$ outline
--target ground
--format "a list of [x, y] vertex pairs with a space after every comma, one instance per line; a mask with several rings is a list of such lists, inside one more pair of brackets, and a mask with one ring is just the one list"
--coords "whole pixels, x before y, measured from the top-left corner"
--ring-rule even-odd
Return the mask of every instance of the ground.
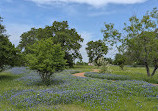
[[[39, 76], [36, 72], [23, 67], [20, 68], [16, 67], [7, 71], [0, 73], [0, 109], [3, 110], [19, 111], [24, 110], [31, 111], [38, 110], [53, 111], [51, 110], [58, 111], [94, 111], [98, 110], [103, 111], [107, 110], [114, 111], [126, 111], [124, 110], [133, 111], [158, 111], [158, 87], [154, 86], [150, 83], [146, 82], [147, 81], [155, 82], [156, 85], [157, 79], [157, 75], [153, 78], [145, 78], [146, 76], [144, 68], [132, 68], [126, 67], [124, 71], [117, 69], [119, 67], [113, 67], [113, 74], [102, 74], [96, 73], [100, 70], [96, 67], [82, 66], [76, 66], [72, 69], [68, 69], [58, 73], [54, 74], [51, 79], [51, 86], [47, 86], [43, 85]], [[85, 72], [86, 78], [81, 72]], [[124, 79], [122, 80], [116, 80], [118, 79]], [[115, 82], [111, 81], [115, 79]], [[140, 79], [144, 79], [143, 81]]]

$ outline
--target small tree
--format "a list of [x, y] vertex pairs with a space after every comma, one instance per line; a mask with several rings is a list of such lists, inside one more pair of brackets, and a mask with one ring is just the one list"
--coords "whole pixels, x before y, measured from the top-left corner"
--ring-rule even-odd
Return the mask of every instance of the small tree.
[[[147, 74], [147, 76], [153, 76], [158, 68], [158, 26], [157, 28], [158, 22], [158, 9], [156, 8], [154, 8], [150, 13], [149, 11], [140, 19], [135, 16], [129, 18], [129, 22], [131, 23], [126, 24], [125, 22], [125, 26], [124, 29], [125, 33], [121, 34], [118, 30], [114, 29], [114, 24], [105, 24], [105, 30], [101, 30], [104, 34], [104, 40], [107, 44], [108, 41], [111, 45], [117, 45], [119, 41], [122, 44], [118, 44], [121, 45], [123, 48], [122, 53], [125, 53], [134, 61], [144, 62], [143, 63], [145, 66]], [[154, 69], [151, 74], [149, 66], [150, 65], [154, 66]]]
[[97, 64], [99, 64], [101, 68], [101, 71], [99, 72], [104, 73], [108, 73], [106, 72], [110, 73], [111, 72], [110, 65], [108, 61], [106, 61], [104, 57], [102, 57], [97, 60]]
[[94, 42], [92, 41], [88, 42], [87, 45], [86, 50], [89, 58], [89, 62], [92, 63], [93, 62], [97, 65], [99, 66], [99, 64], [97, 64], [97, 60], [103, 56], [107, 54], [108, 50], [108, 48], [105, 43], [101, 40], [99, 40]]
[[120, 54], [116, 54], [115, 57], [114, 64], [117, 65], [123, 70], [126, 60], [126, 57], [125, 56]]
[[41, 40], [33, 44], [32, 46], [28, 47], [27, 47], [30, 53], [29, 53], [26, 55], [27, 65], [30, 69], [35, 70], [38, 72], [42, 80], [46, 85], [50, 85], [50, 78], [51, 76], [54, 72], [63, 70], [66, 64], [66, 60], [64, 60], [64, 58], [65, 54], [60, 45], [61, 44], [52, 44], [52, 39], [50, 38], [46, 40]]

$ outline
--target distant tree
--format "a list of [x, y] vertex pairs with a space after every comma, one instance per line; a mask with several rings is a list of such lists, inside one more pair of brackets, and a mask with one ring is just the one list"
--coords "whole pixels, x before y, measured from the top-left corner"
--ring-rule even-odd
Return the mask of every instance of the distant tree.
[[35, 70], [38, 72], [42, 80], [46, 85], [50, 85], [50, 78], [53, 73], [57, 71], [60, 71], [64, 69], [66, 64], [66, 60], [64, 60], [65, 53], [62, 49], [60, 45], [61, 44], [53, 44], [52, 39], [53, 38], [48, 38], [50, 39], [42, 40], [36, 42], [32, 45], [27, 47], [30, 52], [26, 55], [27, 65], [30, 69]]
[[103, 56], [107, 54], [108, 50], [108, 48], [105, 43], [101, 40], [99, 40], [94, 42], [92, 41], [88, 42], [87, 45], [86, 49], [89, 59], [89, 61], [90, 63], [95, 62], [97, 65], [97, 60]]
[[119, 66], [123, 71], [124, 67], [124, 66], [126, 62], [126, 56], [121, 54], [117, 54], [115, 55], [114, 64]]
[[[148, 76], [153, 76], [155, 73], [158, 67], [158, 31], [157, 27], [158, 23], [158, 12], [157, 8], [154, 8], [150, 13], [149, 11], [140, 19], [139, 19], [135, 16], [129, 18], [129, 23], [130, 21], [129, 27], [125, 22], [125, 27], [124, 29], [125, 33], [123, 34], [120, 33], [115, 29], [113, 24], [105, 24], [106, 29], [101, 32], [104, 32], [104, 39], [106, 42], [110, 42], [112, 45], [119, 41], [122, 43], [122, 47], [125, 49], [121, 50], [127, 53], [126, 54], [132, 58], [134, 62], [137, 61], [144, 62], [144, 63], [147, 73]], [[150, 72], [149, 65], [152, 64], [154, 67], [154, 69], [151, 74]]]
[[103, 58], [107, 61], [108, 61], [109, 64], [113, 64], [113, 60], [110, 58]]
[[18, 65], [19, 60], [20, 54], [19, 56], [20, 51], [17, 51], [19, 50], [15, 48], [13, 44], [9, 41], [8, 37], [9, 36], [5, 34], [6, 31], [4, 25], [2, 25], [2, 21], [3, 21], [1, 17], [0, 18], [0, 72], [4, 70], [6, 67], [7, 66], [13, 66]]
[[82, 61], [78, 61], [77, 60], [76, 65], [84, 65], [85, 66], [89, 64], [87, 63]]
[[66, 51], [65, 52], [65, 57], [64, 57], [67, 61], [68, 64], [71, 68], [73, 65], [73, 63], [76, 58], [81, 59], [82, 59], [82, 57], [79, 51], [80, 47], [81, 49], [81, 44], [79, 43], [83, 42], [83, 38], [78, 34], [74, 28], [69, 28], [68, 22], [66, 21], [61, 22], [53, 21], [55, 22], [51, 25], [53, 26], [46, 26], [45, 28], [41, 28], [37, 29], [33, 28], [29, 31], [24, 33], [21, 35], [21, 39], [20, 43], [18, 47], [26, 53], [29, 53], [29, 50], [26, 49], [26, 46], [29, 46], [35, 43], [35, 42], [40, 40], [43, 39], [53, 38], [52, 41], [55, 44], [61, 44], [62, 50]]

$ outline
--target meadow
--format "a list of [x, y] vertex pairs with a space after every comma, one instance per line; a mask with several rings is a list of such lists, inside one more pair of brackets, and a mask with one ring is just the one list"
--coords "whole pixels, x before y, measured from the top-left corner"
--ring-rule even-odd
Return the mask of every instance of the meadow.
[[[107, 74], [106, 72], [106, 74], [90, 73], [89, 72], [86, 74], [84, 74], [88, 77], [90, 76], [94, 78], [108, 79], [111, 80], [140, 80], [145, 81], [151, 83], [158, 84], [158, 72], [156, 72], [154, 76], [148, 77], [147, 76], [145, 67], [130, 67], [128, 66], [124, 67], [124, 70], [121, 70], [120, 67], [116, 66], [112, 66], [109, 68], [113, 71], [112, 72]], [[152, 69], [154, 68], [150, 67], [150, 71], [154, 70]]]
[[[46, 86], [42, 83], [40, 78], [38, 74], [34, 71], [28, 69], [24, 67], [16, 67], [0, 73], [0, 110], [5, 111], [33, 111], [35, 110], [42, 111], [94, 111], [98, 110], [99, 111], [103, 110], [114, 111], [158, 111], [158, 87], [153, 85], [146, 81], [157, 81], [158, 77], [157, 72], [153, 78], [147, 78], [145, 82], [146, 75], [144, 68], [139, 68], [125, 67], [124, 71], [120, 70], [118, 66], [113, 66], [113, 72], [106, 77], [110, 77], [108, 78], [104, 77], [100, 78], [94, 77], [76, 77], [71, 74], [82, 72], [86, 72], [86, 74], [91, 74], [91, 76], [95, 75], [108, 75], [106, 74], [102, 74], [90, 72], [96, 67], [90, 66], [76, 66], [72, 69], [63, 70], [65, 71], [55, 73], [51, 78], [51, 86]], [[123, 77], [125, 79], [119, 79]]]

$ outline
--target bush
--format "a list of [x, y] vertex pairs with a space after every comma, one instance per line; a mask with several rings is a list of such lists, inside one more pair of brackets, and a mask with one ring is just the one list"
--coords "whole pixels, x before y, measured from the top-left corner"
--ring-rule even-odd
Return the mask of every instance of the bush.
[[102, 57], [97, 60], [97, 64], [101, 65], [100, 66], [101, 70], [100, 72], [102, 73], [111, 72], [110, 65], [108, 62], [108, 61], [105, 60], [104, 57]]
[[51, 84], [50, 83], [50, 78], [53, 73], [57, 71], [63, 70], [65, 66], [66, 62], [66, 60], [64, 60], [64, 55], [65, 57], [64, 51], [62, 51], [61, 46], [58, 44], [52, 44], [52, 39], [50, 38], [46, 40], [41, 40], [32, 45], [33, 46], [28, 47], [28, 49], [30, 53], [26, 55], [27, 65], [30, 69], [35, 70], [38, 72], [43, 82], [47, 85]]
[[123, 70], [125, 65], [127, 57], [126, 59], [125, 55], [120, 54], [116, 54], [115, 57], [114, 64], [117, 65]]

